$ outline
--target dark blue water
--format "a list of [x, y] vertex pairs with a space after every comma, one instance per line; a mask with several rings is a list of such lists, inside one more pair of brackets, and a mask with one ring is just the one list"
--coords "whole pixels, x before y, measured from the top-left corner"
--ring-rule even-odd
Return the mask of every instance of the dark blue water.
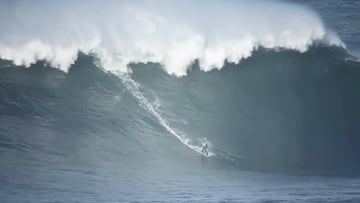
[[[127, 75], [105, 71], [99, 64], [99, 56], [80, 53], [68, 72], [53, 68], [47, 61], [39, 60], [27, 68], [11, 60], [0, 60], [0, 202], [215, 202], [360, 202], [360, 141], [358, 124], [360, 120], [360, 65], [356, 55], [360, 49], [360, 5], [358, 1], [305, 1], [295, 1], [318, 12], [327, 27], [337, 33], [347, 47], [315, 43], [305, 52], [293, 50], [260, 48], [238, 64], [226, 63], [222, 69], [203, 72], [198, 61], [193, 62], [185, 77], [169, 76], [158, 63], [130, 64], [132, 73]], [[205, 157], [191, 149], [205, 141], [209, 143], [209, 149], [213, 156]], [[12, 5], [16, 7], [17, 3], [5, 2], [1, 5]], [[0, 44], [0, 49], [5, 50], [6, 46]]]

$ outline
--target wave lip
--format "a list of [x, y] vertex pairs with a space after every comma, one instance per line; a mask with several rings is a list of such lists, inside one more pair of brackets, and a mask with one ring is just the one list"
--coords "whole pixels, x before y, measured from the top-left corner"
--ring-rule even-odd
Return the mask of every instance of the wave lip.
[[[65, 1], [61, 4], [47, 1], [32, 2], [20, 1], [16, 4], [0, 3], [3, 17], [0, 23], [2, 37], [0, 41], [0, 58], [13, 61], [17, 65], [29, 66], [39, 60], [45, 60], [52, 66], [67, 71], [77, 58], [78, 52], [91, 53], [99, 56], [102, 66], [109, 71], [130, 72], [128, 65], [132, 63], [160, 63], [167, 73], [177, 76], [185, 76], [190, 64], [198, 59], [201, 70], [206, 71], [223, 68], [225, 62], [238, 63], [243, 59], [251, 56], [253, 51], [261, 47], [272, 49], [283, 48], [305, 52], [312, 45], [317, 42], [344, 47], [344, 43], [339, 39], [335, 33], [326, 29], [319, 16], [311, 10], [296, 4], [258, 0], [250, 2], [218, 1], [167, 1], [151, 2], [143, 0], [135, 2], [111, 1], [105, 2], [93, 1], [88, 3], [88, 8], [83, 8], [81, 1], [77, 2]], [[30, 25], [41, 25], [41, 29], [34, 29]]]

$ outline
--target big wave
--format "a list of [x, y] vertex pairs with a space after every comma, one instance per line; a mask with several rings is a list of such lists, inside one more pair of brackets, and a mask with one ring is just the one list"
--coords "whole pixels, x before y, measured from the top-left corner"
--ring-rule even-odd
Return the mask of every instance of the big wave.
[[271, 49], [289, 49], [303, 52], [316, 43], [345, 47], [344, 43], [338, 38], [336, 34], [326, 28], [318, 15], [310, 9], [294, 4], [278, 1], [266, 1], [258, 0], [249, 2], [228, 0], [224, 1], [159, 1], [142, 0], [134, 2], [122, 1], [64, 1], [58, 2], [41, 0], [34, 2], [20, 0], [0, 2], [0, 59], [11, 60], [16, 65], [30, 66], [38, 61], [45, 61], [51, 65], [66, 72], [76, 60], [79, 52], [95, 55], [100, 59], [101, 65], [105, 70], [126, 73], [132, 72], [128, 65], [134, 63], [159, 63], [168, 74], [179, 76], [184, 76], [192, 63], [197, 61], [201, 70], [206, 71], [223, 68], [225, 62], [238, 63], [243, 59], [251, 56], [254, 51], [261, 47]]

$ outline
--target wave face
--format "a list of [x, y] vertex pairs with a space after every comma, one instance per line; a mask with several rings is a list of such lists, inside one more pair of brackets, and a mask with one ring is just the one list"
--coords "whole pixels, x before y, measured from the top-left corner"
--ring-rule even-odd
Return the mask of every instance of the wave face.
[[100, 59], [104, 68], [112, 71], [129, 72], [128, 65], [132, 63], [160, 63], [167, 73], [178, 76], [185, 76], [188, 68], [194, 61], [198, 59], [200, 69], [204, 71], [223, 68], [225, 61], [237, 63], [242, 59], [251, 56], [252, 52], [260, 47], [271, 48], [282, 48], [296, 50], [303, 52], [316, 42], [320, 42], [331, 45], [345, 46], [333, 32], [326, 29], [321, 20], [316, 13], [300, 5], [273, 1], [214, 1], [149, 1], [143, 0], [135, 2], [119, 1], [109, 1], [105, 2], [93, 1], [64, 1], [57, 3], [41, 0], [36, 2], [20, 1], [12, 2], [5, 1], [0, 4], [1, 19], [0, 24], [1, 35], [0, 44], [0, 58], [13, 61], [17, 65], [24, 65], [29, 66], [40, 60], [45, 60], [53, 66], [65, 71], [76, 61], [78, 52], [96, 54]]
[[[162, 71], [160, 64], [132, 64], [133, 74], [130, 76], [107, 73], [98, 68], [95, 57], [82, 55], [68, 72], [64, 73], [48, 67], [43, 63], [37, 63], [29, 69], [13, 68], [10, 62], [2, 61], [1, 86], [2, 97], [1, 101], [2, 117], [3, 147], [13, 150], [22, 150], [41, 153], [51, 145], [55, 155], [65, 153], [63, 147], [76, 139], [80, 142], [85, 142], [85, 150], [103, 151], [105, 157], [120, 156], [122, 161], [131, 162], [153, 158], [155, 163], [162, 165], [171, 161], [174, 156], [181, 157], [180, 163], [188, 162], [192, 167], [196, 166], [198, 154], [193, 151], [205, 138], [211, 145], [210, 150], [214, 156], [212, 164], [217, 167], [298, 173], [350, 175], [358, 173], [360, 166], [357, 161], [360, 152], [358, 148], [360, 141], [357, 135], [360, 109], [357, 105], [360, 101], [358, 76], [360, 72], [359, 63], [347, 60], [348, 54], [343, 49], [327, 47], [313, 47], [308, 52], [259, 50], [251, 57], [238, 64], [226, 64], [223, 70], [203, 73], [199, 65], [194, 64], [187, 77], [180, 79], [171, 76]], [[93, 149], [93, 145], [101, 139], [101, 147]], [[30, 133], [26, 139], [22, 128]], [[183, 149], [182, 144], [189, 147]]]

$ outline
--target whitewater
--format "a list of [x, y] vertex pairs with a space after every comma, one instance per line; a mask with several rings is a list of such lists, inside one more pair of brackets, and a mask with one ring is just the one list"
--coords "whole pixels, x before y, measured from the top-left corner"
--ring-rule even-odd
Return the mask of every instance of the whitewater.
[[304, 52], [315, 43], [324, 43], [330, 45], [345, 46], [335, 33], [327, 29], [318, 15], [310, 9], [293, 3], [273, 1], [218, 1], [214, 0], [206, 1], [153, 1], [143, 0], [135, 2], [110, 0], [106, 2], [92, 1], [63, 1], [58, 3], [41, 0], [36, 2], [20, 1], [13, 3], [7, 1], [0, 3], [1, 18], [9, 19], [0, 21], [1, 34], [0, 45], [0, 59], [13, 61], [17, 65], [30, 66], [38, 61], [46, 61], [53, 67], [67, 71], [76, 60], [79, 52], [87, 54], [96, 54], [104, 64], [106, 71], [120, 71], [124, 73], [132, 72], [127, 65], [134, 63], [158, 63], [163, 65], [163, 69], [169, 74], [177, 76], [185, 76], [191, 64], [198, 60], [201, 71], [208, 71], [222, 68], [225, 62], [238, 63], [260, 47], [271, 49], [289, 49]]

